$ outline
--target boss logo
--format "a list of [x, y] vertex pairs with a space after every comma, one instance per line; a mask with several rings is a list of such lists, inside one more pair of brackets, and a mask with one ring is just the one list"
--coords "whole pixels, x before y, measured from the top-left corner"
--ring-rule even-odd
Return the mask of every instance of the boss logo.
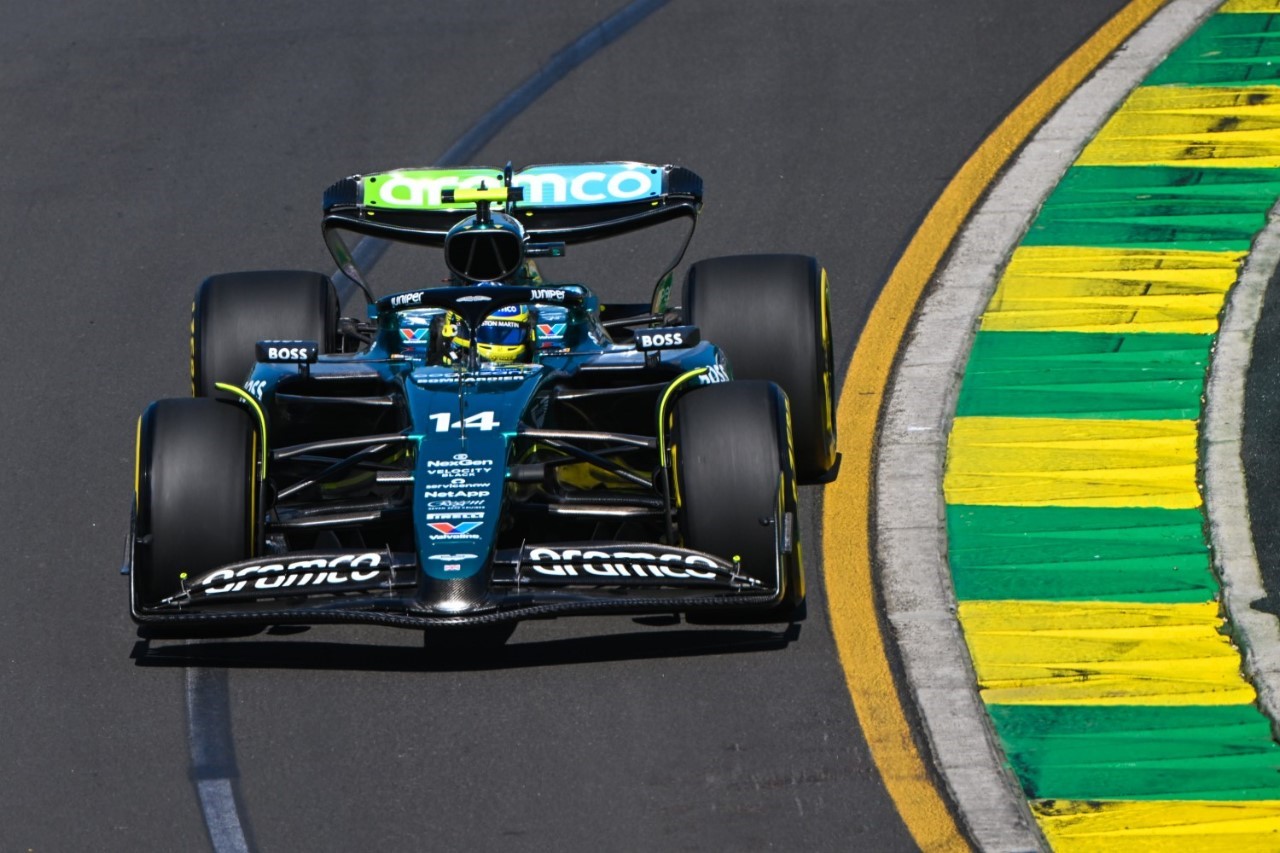
[[277, 341], [269, 340], [258, 342], [256, 346], [256, 356], [258, 361], [270, 363], [313, 363], [317, 361], [319, 347], [317, 342], [309, 341]]
[[699, 379], [700, 384], [715, 384], [729, 382], [731, 379], [728, 369], [724, 364], [718, 363], [710, 366], [705, 374], [702, 375]]
[[653, 350], [690, 347], [700, 342], [700, 333], [698, 328], [694, 326], [685, 326], [646, 330], [638, 330], [635, 334], [636, 347], [641, 350]]

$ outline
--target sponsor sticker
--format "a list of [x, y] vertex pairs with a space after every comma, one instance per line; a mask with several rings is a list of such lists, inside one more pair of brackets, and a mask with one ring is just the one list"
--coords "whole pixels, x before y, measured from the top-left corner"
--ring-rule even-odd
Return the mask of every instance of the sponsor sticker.
[[707, 372], [699, 377], [699, 383], [705, 385], [729, 382], [730, 378], [727, 367], [721, 363], [717, 363], [710, 366]]
[[[637, 163], [599, 163], [595, 164], [535, 166], [522, 171], [513, 176], [513, 185], [524, 188], [524, 204], [542, 206], [610, 204], [659, 196], [662, 189], [662, 172], [657, 168]], [[435, 169], [431, 170], [401, 170], [364, 177], [361, 182], [362, 206], [413, 209], [464, 209], [472, 206], [465, 203], [443, 203], [442, 194], [445, 189], [479, 189], [482, 184], [494, 189], [502, 184], [502, 176], [495, 169]]]
[[450, 460], [431, 460], [427, 461], [427, 468], [458, 467], [470, 467], [493, 466], [493, 461], [488, 459], [478, 460], [472, 460], [465, 454], [457, 454]]
[[539, 574], [557, 577], [577, 577], [590, 576], [612, 578], [625, 578], [629, 577], [713, 580], [717, 578], [717, 564], [707, 557], [685, 553], [612, 549], [568, 549], [534, 548], [529, 551], [529, 569]]
[[634, 335], [635, 342], [638, 349], [645, 350], [655, 350], [690, 347], [700, 342], [700, 332], [696, 326], [683, 326], [666, 328], [637, 330]]
[[224, 568], [215, 570], [197, 580], [192, 586], [207, 595], [213, 596], [242, 591], [247, 588], [254, 590], [269, 591], [283, 588], [317, 586], [334, 586], [371, 581], [379, 576], [383, 562], [381, 553], [371, 552], [360, 554], [347, 554], [334, 557], [317, 557], [270, 563], [253, 564], [236, 569]]
[[404, 342], [410, 344], [425, 344], [429, 342], [429, 328], [420, 328], [400, 328], [399, 332]]
[[539, 166], [526, 169], [514, 177], [513, 184], [525, 188], [524, 203], [534, 205], [574, 205], [618, 203], [660, 195], [663, 177], [657, 168], [634, 163], [599, 163], [601, 164]]
[[448, 521], [440, 521], [436, 522], [430, 522], [426, 525], [443, 536], [449, 537], [454, 536], [464, 536], [481, 526], [482, 522], [478, 521], [460, 521], [456, 522]]
[[463, 483], [472, 479], [483, 479], [493, 471], [492, 465], [481, 468], [458, 468], [436, 469], [426, 470], [425, 475], [448, 480], [452, 483], [456, 481]]
[[317, 362], [319, 346], [317, 342], [297, 340], [267, 340], [256, 343], [256, 361], [267, 363], [301, 363], [309, 364]]
[[446, 509], [457, 510], [463, 510], [483, 507], [485, 502], [481, 500], [433, 500], [428, 503], [428, 507], [434, 510]]
[[421, 305], [425, 295], [423, 291], [418, 291], [399, 294], [391, 297], [390, 305], [394, 308], [411, 305]]

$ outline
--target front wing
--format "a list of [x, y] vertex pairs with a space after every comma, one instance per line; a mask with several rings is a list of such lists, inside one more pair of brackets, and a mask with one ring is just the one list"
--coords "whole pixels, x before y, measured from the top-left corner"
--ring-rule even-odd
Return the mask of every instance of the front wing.
[[268, 556], [222, 566], [184, 583], [183, 591], [152, 607], [138, 607], [135, 596], [131, 615], [138, 624], [175, 626], [361, 623], [410, 628], [485, 624], [559, 615], [616, 613], [639, 614], [748, 608], [765, 610], [782, 599], [781, 581], [771, 588], [742, 573], [737, 565], [698, 551], [648, 543], [567, 543], [496, 551], [482, 589], [469, 590], [423, 576], [415, 554], [384, 551], [313, 551]]

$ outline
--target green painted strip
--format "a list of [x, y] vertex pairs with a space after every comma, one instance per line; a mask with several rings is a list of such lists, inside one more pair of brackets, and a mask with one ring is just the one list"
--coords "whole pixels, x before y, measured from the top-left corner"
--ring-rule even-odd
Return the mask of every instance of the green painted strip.
[[975, 338], [957, 405], [957, 416], [1057, 417], [1181, 420], [1198, 418], [1213, 335], [1152, 334], [1115, 335], [1056, 332], [981, 332]]
[[1206, 800], [1280, 800], [1280, 748], [1271, 739], [1269, 722], [1251, 705], [1191, 706], [1037, 706], [992, 705], [987, 706], [1010, 761], [1030, 799], [1134, 800], [1171, 799]]
[[1265, 226], [1266, 213], [1280, 194], [1280, 169], [1209, 169], [1132, 166], [1078, 166], [1070, 169], [1047, 201], [1023, 241], [1024, 246], [1082, 246], [1190, 249], [1217, 251], [1247, 251], [1255, 234]]
[[1151, 603], [1190, 603], [1214, 600], [1217, 587], [1203, 536], [1203, 517], [1199, 509], [1022, 507], [950, 505], [946, 506], [950, 562], [956, 593], [959, 600], [1128, 601]]
[[1145, 85], [1240, 86], [1275, 85], [1280, 75], [1280, 22], [1274, 14], [1229, 14], [1213, 16], [1148, 77]]

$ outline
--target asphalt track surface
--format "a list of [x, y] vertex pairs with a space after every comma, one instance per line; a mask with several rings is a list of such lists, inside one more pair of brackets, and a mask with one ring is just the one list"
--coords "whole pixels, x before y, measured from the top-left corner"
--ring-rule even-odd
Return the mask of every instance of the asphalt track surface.
[[[451, 3], [96, 4], [81, 2], [12, 8], [0, 33], [0, 102], [6, 110], [0, 158], [0, 232], [5, 236], [4, 293], [18, 343], [0, 368], [8, 488], [0, 495], [0, 546], [8, 557], [0, 582], [0, 755], [0, 850], [186, 850], [213, 847], [196, 793], [200, 779], [229, 779], [248, 846], [254, 850], [496, 849], [913, 850], [862, 740], [826, 620], [817, 524], [821, 490], [805, 490], [810, 619], [797, 630], [646, 624], [620, 617], [524, 623], [505, 652], [483, 663], [424, 659], [417, 633], [345, 626], [194, 645], [137, 643], [118, 567], [130, 495], [135, 417], [152, 398], [186, 394], [188, 301], [198, 280], [213, 272], [257, 268], [332, 268], [319, 239], [319, 192], [352, 171], [431, 163], [508, 92], [622, 3]], [[687, 164], [706, 179], [707, 203], [690, 258], [773, 249], [817, 254], [831, 273], [837, 362], [846, 364], [869, 306], [904, 244], [947, 180], [1007, 110], [1122, 3], [1006, 1], [778, 4], [767, 7], [674, 0], [543, 94], [474, 158], [484, 164], [630, 159]], [[590, 258], [587, 280], [607, 298], [645, 299], [647, 276]], [[207, 732], [193, 755], [186, 704], [192, 682], [199, 683], [191, 718]]]
[[1243, 440], [1241, 454], [1246, 475], [1252, 536], [1267, 598], [1252, 603], [1254, 609], [1280, 615], [1280, 525], [1275, 522], [1280, 516], [1280, 502], [1277, 498], [1277, 486], [1280, 482], [1280, 454], [1276, 454], [1276, 425], [1280, 421], [1280, 289], [1277, 284], [1278, 271], [1268, 284], [1262, 311], [1253, 341], [1252, 357], [1247, 378], [1245, 402]]

